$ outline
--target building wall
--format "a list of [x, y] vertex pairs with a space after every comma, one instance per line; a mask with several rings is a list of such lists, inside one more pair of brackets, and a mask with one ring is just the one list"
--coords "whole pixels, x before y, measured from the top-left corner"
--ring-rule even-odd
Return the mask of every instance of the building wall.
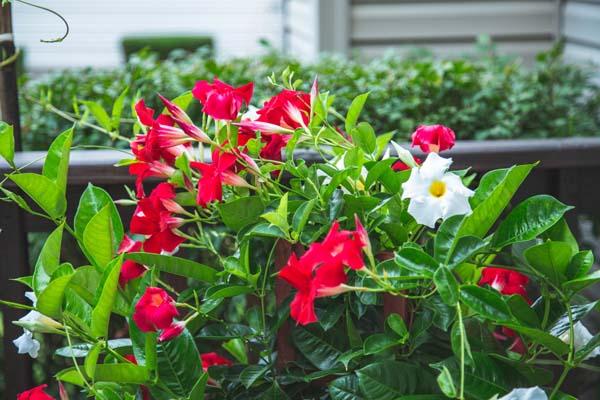
[[265, 38], [280, 48], [282, 35], [281, 0], [175, 0], [171, 1], [151, 0], [36, 0], [37, 4], [51, 8], [61, 13], [70, 24], [71, 32], [65, 42], [52, 44], [41, 43], [39, 39], [51, 39], [62, 35], [63, 26], [58, 18], [46, 12], [15, 2], [13, 6], [14, 26], [16, 45], [25, 49], [27, 66], [34, 70], [84, 66], [107, 67], [117, 65], [123, 61], [119, 41], [126, 34], [160, 34], [164, 33], [205, 34], [214, 36], [217, 54], [224, 57], [253, 54], [260, 51], [259, 38]]
[[[529, 58], [538, 52], [549, 48], [559, 34], [559, 3], [554, 0], [541, 0], [519, 1], [506, 0], [494, 1], [488, 0], [466, 1], [432, 0], [421, 1], [415, 0], [287, 0], [288, 5], [284, 24], [287, 28], [287, 48], [294, 54], [309, 56], [319, 51], [333, 51], [369, 57], [378, 55], [391, 48], [402, 52], [418, 47], [428, 48], [439, 54], [458, 54], [471, 51], [479, 35], [489, 35], [498, 46], [500, 52], [517, 54]], [[313, 36], [324, 29], [336, 32], [345, 32], [345, 41], [337, 41], [337, 47], [329, 46]], [[335, 8], [327, 17], [319, 16], [319, 10], [324, 7]]]
[[565, 54], [568, 59], [578, 62], [585, 62], [592, 61], [600, 66], [600, 0], [589, 0], [585, 1], [564, 1], [562, 8], [562, 30], [566, 44]]

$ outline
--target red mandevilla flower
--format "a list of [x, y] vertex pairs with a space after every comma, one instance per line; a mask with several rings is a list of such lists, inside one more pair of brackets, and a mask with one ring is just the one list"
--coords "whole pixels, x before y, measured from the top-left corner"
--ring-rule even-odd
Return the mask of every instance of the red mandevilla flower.
[[[122, 264], [119, 279], [120, 286], [123, 287], [130, 281], [139, 277], [145, 273], [146, 269], [144, 266], [131, 260], [124, 260]], [[141, 251], [142, 247], [142, 242], [132, 240], [131, 238], [125, 235], [117, 251], [120, 254], [124, 253], [137, 252]]]
[[508, 346], [508, 350], [516, 353], [523, 354], [527, 351], [522, 339], [511, 329], [506, 327], [501, 327], [500, 332], [494, 332], [493, 335], [497, 340], [502, 342], [511, 341], [510, 345]]
[[18, 394], [17, 396], [17, 400], [55, 400], [55, 398], [49, 395], [44, 391], [48, 385], [44, 384], [39, 386], [38, 386], [31, 389]]
[[158, 338], [159, 342], [163, 342], [171, 340], [180, 335], [184, 331], [186, 324], [182, 321], [177, 321], [179, 322], [174, 322], [167, 328], [162, 331]]
[[197, 82], [192, 91], [193, 96], [200, 101], [203, 106], [202, 112], [218, 120], [227, 120], [231, 121], [236, 119], [243, 104], [247, 105], [250, 103], [254, 87], [253, 83], [248, 83], [240, 87], [235, 88], [215, 78], [212, 84], [204, 80]]
[[362, 249], [371, 247], [365, 230], [357, 219], [357, 232], [340, 231], [338, 222], [334, 223], [325, 239], [320, 243], [312, 243], [307, 252], [298, 259], [294, 253], [279, 273], [279, 277], [285, 280], [298, 290], [290, 305], [290, 316], [301, 325], [317, 322], [317, 318], [314, 308], [314, 302], [316, 298], [336, 295], [345, 291], [342, 285], [346, 283], [347, 277], [344, 266], [354, 269], [361, 269], [364, 265], [361, 253]]
[[133, 315], [133, 319], [140, 330], [144, 332], [155, 332], [162, 329], [166, 329], [170, 327], [175, 317], [179, 315], [175, 302], [163, 289], [155, 287], [148, 287], [140, 298], [135, 306], [135, 310]]
[[310, 111], [311, 97], [309, 93], [285, 89], [267, 101], [257, 112], [259, 116], [257, 121], [269, 123], [293, 130], [300, 128], [303, 125], [308, 125], [310, 118]]
[[212, 163], [190, 162], [191, 167], [199, 170], [202, 175], [198, 183], [198, 189], [197, 202], [200, 206], [205, 207], [210, 203], [214, 201], [221, 201], [223, 193], [223, 184], [234, 186], [249, 186], [245, 180], [236, 174], [232, 170], [237, 162], [237, 158], [235, 154], [223, 152], [216, 150], [212, 153]]
[[222, 365], [225, 366], [232, 366], [234, 365], [232, 361], [214, 352], [210, 352], [208, 353], [204, 353], [200, 355], [203, 371], [207, 371], [209, 367]]
[[453, 147], [455, 143], [455, 133], [448, 127], [441, 125], [420, 125], [412, 135], [412, 146], [419, 146], [423, 152], [427, 153], [444, 151]]
[[479, 282], [479, 286], [488, 285], [504, 295], [511, 295], [516, 294], [522, 296], [526, 301], [530, 302], [527, 296], [526, 286], [530, 279], [527, 276], [515, 271], [499, 268], [485, 267], [487, 268], [483, 268], [481, 278]]
[[173, 216], [171, 212], [164, 203], [175, 198], [175, 192], [173, 186], [168, 183], [161, 183], [151, 192], [150, 196], [139, 200], [130, 224], [130, 232], [137, 234], [146, 235], [147, 237], [143, 244], [144, 251], [153, 253], [172, 252], [185, 240], [181, 237], [176, 235], [173, 231], [182, 224], [182, 219]]

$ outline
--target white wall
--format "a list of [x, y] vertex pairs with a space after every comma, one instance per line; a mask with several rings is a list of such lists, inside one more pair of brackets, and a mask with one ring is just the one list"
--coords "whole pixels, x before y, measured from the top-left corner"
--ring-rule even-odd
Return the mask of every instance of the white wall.
[[565, 55], [568, 59], [578, 62], [587, 62], [591, 61], [600, 66], [600, 0], [573, 1], [571, 0], [564, 2], [562, 13], [562, 31], [566, 42]]
[[15, 2], [13, 6], [14, 32], [17, 46], [25, 48], [27, 66], [34, 71], [55, 68], [88, 66], [103, 67], [114, 66], [122, 62], [120, 38], [128, 34], [159, 34], [163, 33], [208, 34], [213, 36], [218, 56], [226, 57], [253, 54], [259, 51], [258, 39], [266, 37], [274, 46], [281, 46], [282, 29], [281, 0], [102, 0], [36, 0], [37, 4], [51, 8], [62, 14], [69, 22], [71, 29], [69, 37], [62, 43], [50, 44], [40, 43], [40, 39], [51, 39], [62, 35], [63, 25], [58, 18], [46, 12]]

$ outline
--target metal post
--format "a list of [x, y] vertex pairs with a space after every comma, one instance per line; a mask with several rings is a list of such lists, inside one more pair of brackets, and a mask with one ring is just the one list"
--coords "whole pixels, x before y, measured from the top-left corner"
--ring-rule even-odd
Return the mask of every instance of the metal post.
[[[0, 207], [0, 247], [2, 254], [0, 258], [0, 296], [4, 299], [12, 301], [23, 302], [25, 289], [23, 285], [9, 280], [16, 277], [29, 275], [28, 254], [28, 244], [24, 216], [21, 210], [13, 204], [2, 203]], [[18, 393], [32, 387], [33, 383], [32, 374], [32, 363], [28, 355], [18, 355], [12, 341], [23, 333], [22, 329], [10, 323], [24, 315], [23, 311], [3, 307], [4, 335], [3, 339], [4, 351], [4, 360], [3, 365], [6, 388], [3, 398], [14, 399]], [[2, 120], [14, 126], [15, 142], [15, 150], [20, 151], [21, 145], [16, 64], [13, 60], [0, 68], [0, 115]], [[15, 56], [15, 50], [12, 28], [11, 2], [0, 7], [0, 54], [1, 60], [9, 60]]]

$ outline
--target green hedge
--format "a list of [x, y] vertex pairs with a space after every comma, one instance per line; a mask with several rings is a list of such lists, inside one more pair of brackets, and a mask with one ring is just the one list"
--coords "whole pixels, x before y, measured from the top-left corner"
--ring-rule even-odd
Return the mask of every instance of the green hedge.
[[[124, 87], [130, 86], [130, 98], [136, 94], [144, 97], [149, 104], [158, 107], [156, 92], [172, 97], [192, 88], [196, 80], [218, 78], [237, 85], [254, 79], [256, 85], [254, 104], [258, 106], [276, 90], [263, 77], [273, 72], [278, 75], [288, 64], [304, 82], [302, 88], [308, 90], [312, 79], [318, 75], [321, 88], [336, 93], [335, 105], [345, 110], [355, 94], [370, 91], [370, 98], [363, 112], [379, 133], [397, 130], [397, 139], [406, 139], [418, 123], [443, 123], [453, 128], [460, 139], [479, 139], [536, 138], [600, 135], [600, 89], [593, 81], [593, 70], [563, 63], [560, 50], [559, 46], [553, 51], [539, 55], [535, 66], [527, 68], [517, 60], [509, 60], [488, 54], [476, 59], [437, 60], [429, 56], [405, 57], [390, 54], [365, 64], [327, 55], [314, 63], [307, 63], [272, 52], [259, 57], [233, 59], [223, 62], [217, 61], [204, 49], [191, 54], [173, 52], [167, 60], [159, 61], [157, 56], [144, 52], [134, 55], [123, 67], [105, 71], [91, 69], [62, 71], [48, 76], [42, 80], [26, 82], [21, 91], [22, 122], [25, 146], [29, 149], [45, 149], [54, 136], [69, 126], [69, 122], [27, 99], [50, 95], [52, 104], [63, 110], [83, 113], [83, 108], [74, 99], [96, 100], [109, 109]], [[78, 144], [111, 144], [106, 137], [89, 129], [81, 128], [75, 138]], [[120, 131], [127, 134], [130, 126], [124, 123]]]
[[208, 36], [181, 35], [165, 36], [149, 36], [142, 35], [138, 36], [128, 36], [123, 38], [121, 42], [122, 49], [126, 59], [129, 59], [133, 54], [141, 51], [146, 48], [158, 54], [159, 59], [163, 60], [168, 58], [171, 52], [176, 49], [180, 49], [189, 52], [193, 52], [200, 48], [207, 48], [212, 50], [214, 46], [212, 37]]

